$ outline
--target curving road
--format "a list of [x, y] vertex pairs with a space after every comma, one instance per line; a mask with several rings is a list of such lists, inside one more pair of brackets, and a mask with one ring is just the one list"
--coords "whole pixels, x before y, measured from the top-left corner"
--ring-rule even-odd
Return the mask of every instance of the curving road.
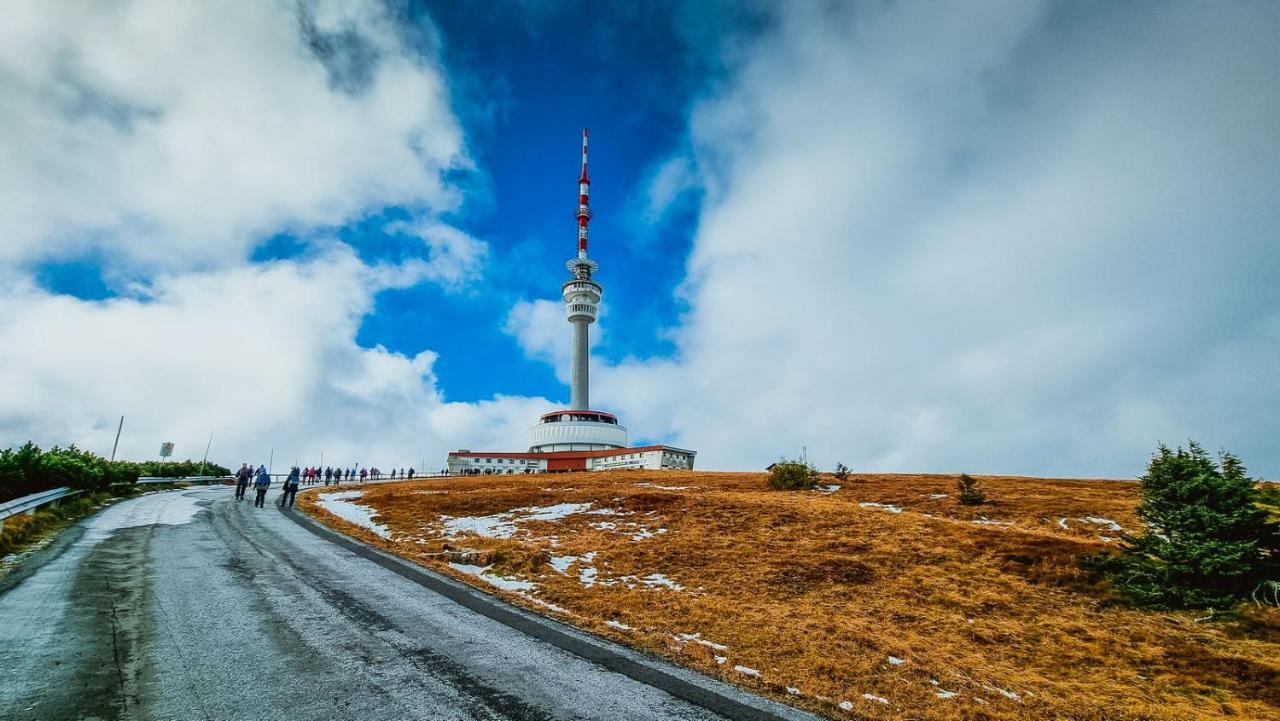
[[229, 488], [215, 487], [158, 493], [115, 504], [63, 534], [61, 552], [0, 596], [0, 718], [12, 721], [66, 719], [325, 719], [397, 721], [403, 719], [699, 719], [722, 717], [473, 612], [341, 547], [313, 535], [272, 506], [255, 510], [249, 501], [236, 502]]

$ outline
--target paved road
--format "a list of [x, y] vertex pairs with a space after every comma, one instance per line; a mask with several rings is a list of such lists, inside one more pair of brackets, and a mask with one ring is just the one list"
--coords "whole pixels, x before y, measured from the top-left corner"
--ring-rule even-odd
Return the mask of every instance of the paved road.
[[270, 506], [262, 510], [234, 500], [230, 488], [218, 487], [157, 493], [113, 505], [71, 531], [79, 536], [57, 557], [0, 597], [0, 718], [8, 721], [80, 719], [341, 719], [345, 721], [422, 719], [704, 719], [719, 716], [483, 617], [306, 531]]

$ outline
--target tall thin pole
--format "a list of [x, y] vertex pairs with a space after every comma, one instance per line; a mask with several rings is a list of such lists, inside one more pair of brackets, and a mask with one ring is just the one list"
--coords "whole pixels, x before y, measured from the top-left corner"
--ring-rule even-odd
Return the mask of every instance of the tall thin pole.
[[213, 436], [212, 430], [206, 447], [206, 451], [202, 460], [201, 469], [203, 473], [207, 464], [207, 459], [211, 445], [212, 440]]
[[270, 474], [274, 456], [274, 449], [272, 448], [270, 452], [269, 461], [267, 468], [268, 474]]
[[120, 419], [111, 456], [111, 461], [114, 462], [123, 425], [124, 419], [123, 414]]

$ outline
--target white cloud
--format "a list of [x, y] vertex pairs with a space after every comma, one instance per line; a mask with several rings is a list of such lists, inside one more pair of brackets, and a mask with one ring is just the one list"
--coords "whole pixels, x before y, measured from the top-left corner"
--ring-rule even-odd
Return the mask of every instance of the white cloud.
[[[424, 282], [461, 289], [481, 275], [488, 245], [441, 221], [462, 199], [445, 175], [470, 163], [441, 69], [428, 48], [408, 47], [408, 32], [430, 39], [431, 28], [398, 26], [381, 2], [307, 1], [69, 3], [52, 1], [8, 8], [0, 33], [0, 234], [0, 371], [7, 380], [0, 402], [0, 433], [11, 442], [70, 443], [108, 454], [119, 415], [127, 416], [120, 456], [149, 459], [163, 440], [175, 441], [179, 457], [200, 457], [212, 431], [214, 460], [265, 462], [274, 447], [277, 463], [353, 463], [440, 468], [449, 449], [524, 446], [529, 422], [551, 406], [543, 399], [504, 397], [473, 403], [449, 402], [436, 383], [432, 350], [407, 355], [357, 345], [356, 335], [378, 292]], [[420, 239], [423, 257], [392, 265], [367, 265], [349, 247], [325, 238], [325, 227], [357, 220], [386, 206], [405, 208], [410, 218], [391, 230]], [[85, 254], [102, 260], [102, 273], [124, 296], [88, 302], [40, 289], [29, 276], [32, 264]], [[264, 238], [281, 231], [297, 231], [309, 245], [301, 260], [248, 264], [247, 256]]]
[[367, 267], [341, 245], [313, 260], [168, 276], [156, 281], [147, 300], [120, 298], [96, 303], [58, 296], [27, 286], [5, 294], [7, 312], [0, 325], [0, 374], [23, 382], [10, 384], [0, 401], [0, 435], [50, 443], [74, 440], [94, 451], [108, 454], [119, 415], [126, 416], [121, 457], [151, 458], [162, 440], [175, 440], [179, 457], [202, 456], [209, 433], [214, 433], [214, 459], [265, 462], [272, 447], [278, 463], [318, 463], [322, 451], [329, 462], [371, 464], [439, 468], [447, 451], [462, 447], [519, 447], [525, 443], [529, 422], [551, 406], [541, 399], [502, 397], [482, 403], [450, 403], [443, 397], [432, 371], [435, 354], [426, 350], [413, 357], [355, 345], [355, 334], [377, 291], [414, 282], [426, 267]]
[[1280, 91], [1272, 70], [1280, 65], [1280, 10], [1271, 4], [1112, 6], [1082, 12], [1030, 2], [937, 5], [784, 5], [775, 29], [763, 34], [724, 90], [698, 104], [691, 113], [689, 141], [705, 198], [682, 292], [688, 302], [671, 358], [598, 367], [593, 398], [622, 414], [634, 434], [699, 449], [703, 467], [752, 468], [807, 445], [811, 457], [828, 467], [839, 461], [867, 469], [1135, 475], [1158, 440], [1176, 444], [1188, 437], [1236, 450], [1257, 473], [1280, 477], [1280, 381], [1272, 369], [1280, 338], [1280, 253], [1274, 244], [1280, 221]]
[[0, 156], [1, 227], [5, 232], [0, 263], [73, 256], [96, 249], [108, 251], [116, 268], [198, 268], [239, 263], [261, 238], [279, 231], [335, 224], [387, 205], [404, 205], [434, 212], [456, 208], [460, 195], [441, 179], [441, 171], [468, 166], [461, 130], [450, 109], [446, 83], [431, 60], [408, 48], [382, 3], [284, 2], [280, 1], [73, 3], [53, 0], [8, 8], [0, 33]]

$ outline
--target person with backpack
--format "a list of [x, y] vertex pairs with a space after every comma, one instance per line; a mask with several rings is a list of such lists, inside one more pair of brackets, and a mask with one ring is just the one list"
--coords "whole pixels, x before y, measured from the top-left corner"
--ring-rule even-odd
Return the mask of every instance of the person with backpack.
[[300, 483], [300, 469], [294, 465], [284, 483], [283, 492], [280, 498], [279, 504], [281, 508], [286, 507], [286, 501], [289, 508], [292, 508]]
[[325, 486], [329, 486], [333, 476], [332, 467], [326, 467], [324, 473], [325, 482]]
[[269, 487], [271, 483], [271, 478], [264, 466], [260, 466], [257, 472], [255, 483], [255, 487], [256, 495], [254, 505], [256, 507], [265, 507], [265, 498]]
[[236, 485], [235, 498], [238, 500], [243, 500], [248, 486], [254, 472], [248, 467], [247, 463], [242, 463], [242, 466], [236, 474]]

